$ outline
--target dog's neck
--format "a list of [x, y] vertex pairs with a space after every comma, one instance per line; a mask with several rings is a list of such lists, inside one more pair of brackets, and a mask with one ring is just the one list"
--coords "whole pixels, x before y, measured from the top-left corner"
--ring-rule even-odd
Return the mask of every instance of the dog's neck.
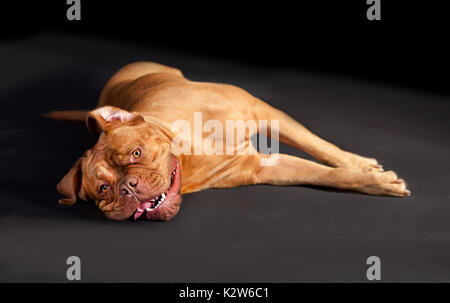
[[151, 115], [147, 115], [143, 114], [142, 116], [144, 117], [145, 121], [149, 127], [158, 132], [162, 137], [166, 138], [170, 143], [174, 139], [176, 135], [170, 130], [170, 125], [165, 121], [161, 119], [155, 118], [155, 117]]

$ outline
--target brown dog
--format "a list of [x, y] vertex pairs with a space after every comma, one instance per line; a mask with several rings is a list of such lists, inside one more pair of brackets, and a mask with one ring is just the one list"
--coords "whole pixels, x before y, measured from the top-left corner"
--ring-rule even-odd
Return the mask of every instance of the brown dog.
[[[133, 216], [155, 220], [169, 220], [178, 212], [183, 194], [214, 187], [225, 188], [255, 184], [294, 185], [314, 185], [325, 186], [377, 195], [403, 196], [410, 195], [403, 180], [398, 178], [393, 171], [384, 171], [375, 159], [366, 158], [343, 150], [313, 134], [300, 124], [281, 111], [254, 97], [238, 87], [222, 84], [193, 82], [186, 79], [179, 70], [151, 62], [140, 62], [125, 66], [112, 77], [102, 91], [97, 109], [90, 111], [65, 111], [53, 112], [47, 116], [56, 119], [85, 120], [89, 130], [100, 134], [98, 142], [81, 157], [57, 186], [58, 191], [67, 198], [59, 201], [64, 204], [74, 204], [78, 196], [83, 200], [93, 200], [108, 218], [120, 220]], [[201, 113], [204, 121], [214, 120], [225, 125], [228, 120], [278, 121], [279, 141], [303, 150], [328, 166], [285, 154], [279, 154], [274, 165], [260, 165], [271, 155], [256, 152], [251, 142], [251, 136], [261, 131], [260, 127], [247, 131], [241, 141], [229, 143], [221, 133], [215, 132], [212, 138], [216, 147], [221, 145], [251, 152], [241, 154], [207, 153], [174, 153], [174, 140], [181, 137], [182, 145], [192, 151], [198, 148], [201, 143], [182, 132], [173, 130], [173, 122], [184, 120], [192, 127], [187, 133], [194, 133], [194, 112]]]

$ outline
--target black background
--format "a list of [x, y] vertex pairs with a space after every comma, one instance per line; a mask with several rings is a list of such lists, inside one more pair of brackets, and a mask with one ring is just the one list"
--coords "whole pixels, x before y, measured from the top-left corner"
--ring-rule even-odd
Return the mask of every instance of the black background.
[[2, 7], [1, 32], [7, 39], [17, 39], [40, 33], [55, 32], [130, 42], [135, 44], [157, 46], [169, 50], [215, 58], [230, 59], [241, 63], [267, 67], [282, 67], [300, 70], [344, 75], [446, 94], [450, 92], [446, 79], [449, 63], [448, 31], [450, 23], [446, 15], [445, 1], [433, 2], [400, 0], [396, 1], [386, 0], [381, 2], [382, 21], [370, 21], [365, 17], [368, 6], [364, 0], [337, 1], [276, 1], [260, 3], [241, 1], [208, 2], [184, 1], [82, 1], [82, 21], [68, 21], [65, 12], [69, 5], [62, 1], [50, 1], [8, 2]]

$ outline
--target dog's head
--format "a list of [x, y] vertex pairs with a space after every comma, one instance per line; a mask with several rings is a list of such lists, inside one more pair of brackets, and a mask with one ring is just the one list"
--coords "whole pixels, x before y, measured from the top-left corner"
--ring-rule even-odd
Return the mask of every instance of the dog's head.
[[109, 219], [122, 220], [130, 217], [166, 221], [175, 216], [179, 209], [181, 201], [180, 189], [181, 181], [181, 165], [171, 151], [171, 141], [163, 131], [149, 124], [141, 115], [110, 106], [105, 106], [90, 112], [87, 118], [87, 126], [89, 130], [100, 133], [99, 139], [95, 146], [84, 154], [57, 185], [58, 191], [67, 198], [58, 201], [64, 204], [75, 204], [77, 197], [85, 201], [93, 200], [100, 209]]

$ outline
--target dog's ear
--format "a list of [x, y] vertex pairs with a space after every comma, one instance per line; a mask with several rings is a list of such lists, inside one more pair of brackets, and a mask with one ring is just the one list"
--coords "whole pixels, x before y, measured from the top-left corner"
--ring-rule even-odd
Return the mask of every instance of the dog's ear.
[[71, 205], [75, 203], [81, 187], [81, 172], [82, 162], [84, 158], [80, 158], [65, 176], [61, 180], [57, 185], [57, 189], [59, 193], [67, 197], [59, 200], [59, 203], [69, 205]]
[[118, 124], [132, 121], [137, 122], [143, 122], [144, 118], [137, 113], [132, 113], [122, 109], [112, 106], [104, 106], [90, 112], [89, 113], [86, 120], [87, 127], [91, 132], [100, 133], [108, 128]]

